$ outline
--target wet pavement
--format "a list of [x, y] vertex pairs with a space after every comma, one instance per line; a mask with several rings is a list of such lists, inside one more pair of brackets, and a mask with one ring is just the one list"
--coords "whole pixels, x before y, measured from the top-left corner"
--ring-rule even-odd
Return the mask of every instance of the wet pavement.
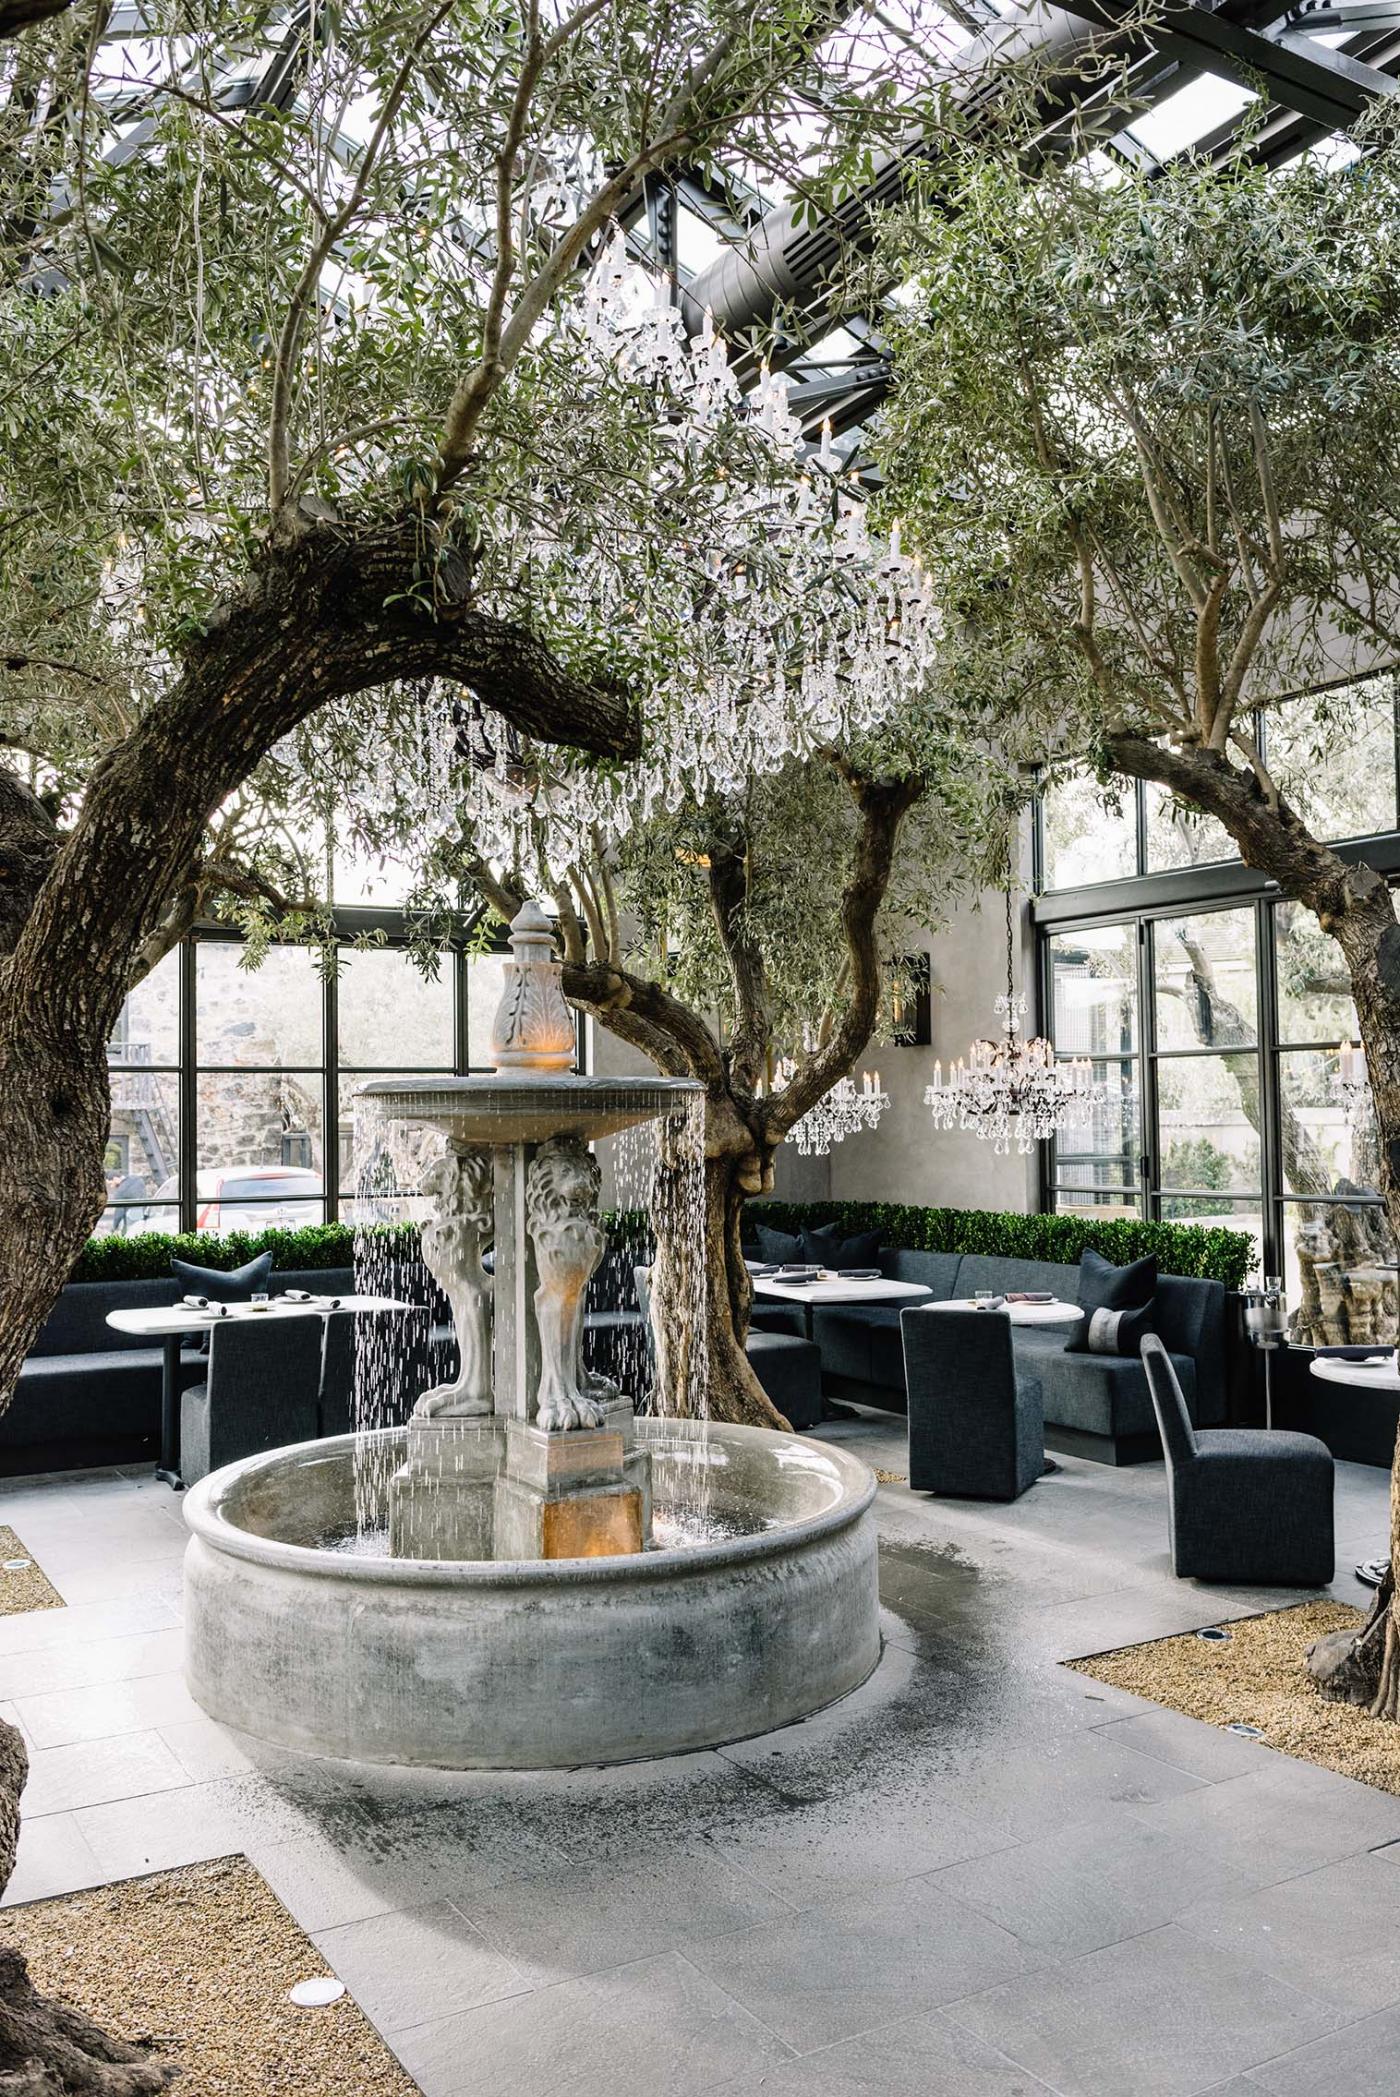
[[[1400, 2088], [1400, 1801], [1066, 1671], [1060, 1661], [1296, 1600], [1290, 1592], [1206, 1589], [1170, 1576], [1161, 1467], [1116, 1470], [1067, 1458], [1013, 1507], [933, 1501], [892, 1483], [879, 1491], [886, 1653], [872, 1682], [842, 1705], [778, 1734], [664, 1762], [545, 1775], [437, 1775], [317, 1762], [268, 1749], [203, 1717], [180, 1679], [180, 1504], [146, 1472], [0, 1485], [0, 1508], [70, 1606], [0, 1620], [0, 1701], [30, 1738], [33, 1774], [11, 1903], [235, 1851], [250, 1856], [431, 2097], [1032, 2097], [1355, 2096]], [[1338, 1466], [1339, 1598], [1364, 1600], [1348, 1568], [1384, 1545], [1387, 1480], [1377, 1471]], [[905, 1469], [900, 1422], [855, 1418], [824, 1430], [881, 1468]]]

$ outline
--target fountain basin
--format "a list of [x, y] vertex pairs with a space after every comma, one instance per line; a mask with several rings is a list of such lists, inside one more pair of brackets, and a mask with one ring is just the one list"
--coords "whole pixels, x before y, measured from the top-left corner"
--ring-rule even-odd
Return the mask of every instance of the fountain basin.
[[[354, 1530], [354, 1436], [309, 1443], [246, 1459], [210, 1475], [186, 1496], [186, 1675], [192, 1695], [213, 1718], [289, 1748], [348, 1759], [450, 1768], [557, 1768], [678, 1753], [754, 1735], [803, 1717], [858, 1687], [879, 1659], [874, 1476], [838, 1448], [756, 1428], [638, 1420], [637, 1437], [650, 1451], [658, 1516], [703, 1502], [717, 1539], [625, 1556], [521, 1562], [416, 1560], [346, 1554], [323, 1541]], [[402, 1441], [402, 1429], [372, 1439]]]
[[591, 1077], [574, 1074], [530, 1071], [459, 1077], [374, 1080], [361, 1086], [357, 1096], [377, 1102], [386, 1115], [409, 1122], [425, 1122], [442, 1130], [456, 1143], [484, 1148], [541, 1142], [552, 1136], [571, 1135], [591, 1142], [647, 1121], [683, 1116], [703, 1089], [696, 1080], [637, 1077]]

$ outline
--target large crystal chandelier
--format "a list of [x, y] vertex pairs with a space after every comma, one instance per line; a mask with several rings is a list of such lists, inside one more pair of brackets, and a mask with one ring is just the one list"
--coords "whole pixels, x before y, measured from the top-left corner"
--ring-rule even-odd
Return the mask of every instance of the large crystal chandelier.
[[1065, 1129], [1083, 1125], [1107, 1099], [1107, 1087], [1095, 1082], [1089, 1060], [1057, 1058], [1052, 1042], [1040, 1036], [1024, 1039], [1020, 1029], [1027, 1002], [1015, 988], [1014, 917], [1011, 845], [1008, 840], [1005, 899], [1007, 990], [994, 1001], [1002, 1026], [1001, 1039], [975, 1039], [965, 1061], [960, 1058], [943, 1078], [941, 1062], [934, 1062], [934, 1080], [923, 1094], [937, 1128], [967, 1130], [992, 1143], [995, 1154], [1010, 1154], [1013, 1128], [1020, 1154], [1030, 1154], [1037, 1143]]
[[[562, 326], [584, 368], [614, 369], [655, 386], [658, 404], [658, 515], [670, 500], [687, 527], [655, 552], [670, 564], [653, 600], [667, 641], [640, 692], [644, 755], [627, 765], [599, 768], [538, 747], [510, 762], [495, 717], [483, 714], [479, 733], [495, 761], [474, 760], [452, 780], [456, 810], [483, 857], [516, 867], [537, 862], [547, 885], [562, 877], [601, 840], [618, 840], [659, 811], [739, 789], [746, 780], [880, 726], [927, 668], [939, 636], [928, 579], [898, 543], [869, 533], [863, 501], [845, 485], [843, 463], [826, 433], [817, 452], [807, 450], [783, 379], [765, 369], [751, 395], [740, 393], [726, 347], [707, 316], [697, 336], [686, 340], [680, 315], [629, 260], [620, 232], [603, 253]], [[605, 534], [591, 556], [555, 561], [541, 526], [519, 565], [551, 570], [554, 600], [591, 632], [636, 626], [635, 577], [611, 560]], [[750, 473], [733, 473], [737, 431]]]
[[[876, 1126], [890, 1099], [881, 1086], [878, 1072], [864, 1072], [859, 1089], [849, 1075], [842, 1078], [794, 1125], [786, 1140], [795, 1144], [801, 1156], [823, 1155], [851, 1135]], [[795, 1066], [789, 1058], [778, 1065], [777, 1080], [785, 1086], [794, 1074]]]

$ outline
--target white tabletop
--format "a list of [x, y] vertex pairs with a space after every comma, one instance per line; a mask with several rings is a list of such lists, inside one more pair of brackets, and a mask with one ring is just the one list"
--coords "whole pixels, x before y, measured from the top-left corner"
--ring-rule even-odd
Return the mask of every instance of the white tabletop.
[[[288, 1303], [283, 1299], [273, 1299], [266, 1310], [256, 1309], [248, 1302], [231, 1303], [227, 1308], [227, 1318], [182, 1304], [144, 1308], [118, 1309], [107, 1314], [106, 1322], [115, 1329], [139, 1336], [165, 1337], [194, 1332], [236, 1320], [266, 1319], [284, 1320], [290, 1317], [313, 1315], [324, 1317], [331, 1314], [331, 1302]], [[351, 1312], [406, 1311], [416, 1306], [380, 1296], [347, 1294], [336, 1298], [334, 1309]]]
[[776, 1299], [812, 1304], [847, 1303], [925, 1299], [932, 1294], [926, 1286], [883, 1278], [868, 1280], [832, 1279], [806, 1283], [783, 1283], [773, 1278], [753, 1277], [754, 1294]]
[[[1012, 1323], [1018, 1325], [1063, 1325], [1075, 1323], [1084, 1315], [1079, 1305], [1056, 1299], [1046, 1303], [1002, 1302], [994, 1308], [1007, 1315]], [[940, 1301], [934, 1306], [940, 1310], [975, 1311], [985, 1308], [972, 1299], [952, 1299]]]
[[1400, 1390], [1400, 1374], [1397, 1374], [1394, 1352], [1379, 1354], [1375, 1360], [1351, 1360], [1329, 1356], [1315, 1357], [1310, 1364], [1310, 1373], [1322, 1380], [1389, 1391]]

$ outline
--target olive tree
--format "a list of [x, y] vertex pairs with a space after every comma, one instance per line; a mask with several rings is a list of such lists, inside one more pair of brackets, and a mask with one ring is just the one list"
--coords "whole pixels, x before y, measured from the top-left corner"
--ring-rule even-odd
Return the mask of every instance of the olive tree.
[[[897, 383], [883, 449], [893, 502], [903, 511], [951, 633], [946, 675], [977, 718], [1004, 718], [1111, 777], [1142, 778], [1222, 825], [1246, 862], [1307, 908], [1340, 951], [1366, 1052], [1379, 1138], [1379, 1184], [1393, 1237], [1400, 1241], [1400, 926], [1382, 875], [1337, 853], [1307, 824], [1302, 793], [1271, 758], [1270, 722], [1308, 693], [1315, 743], [1345, 741], [1357, 715], [1347, 680], [1396, 659], [1400, 634], [1400, 317], [1393, 293], [1400, 242], [1400, 150], [1378, 129], [1350, 168], [1306, 162], [1274, 174], [1240, 161], [1218, 172], [1185, 161], [1154, 179], [1084, 164], [1027, 178], [997, 155], [960, 155], [942, 171], [944, 203], [891, 230], [891, 253], [910, 274], [912, 295], [898, 325]], [[1400, 1622], [1389, 1586], [1364, 1637], [1374, 1711], [1393, 1720], [1400, 1709]]]
[[[855, 49], [838, 6], [580, 0], [575, 7], [460, 0], [294, 11], [270, 49], [267, 13], [236, 0], [144, 10], [133, 40], [114, 33], [106, 7], [78, 5], [48, 21], [23, 2], [0, 15], [0, 68], [0, 738], [9, 754], [0, 764], [0, 1399], [101, 1209], [109, 1104], [105, 1047], [131, 982], [213, 897], [285, 896], [285, 870], [262, 811], [304, 805], [318, 761], [328, 794], [348, 753], [374, 748], [391, 771], [425, 715], [487, 708], [515, 734], [624, 759], [662, 728], [647, 701], [681, 643], [666, 605], [668, 559], [703, 483], [712, 501], [721, 460], [704, 446], [672, 462], [662, 511], [654, 468], [666, 415], [652, 383], [603, 368], [566, 324], [583, 272], [654, 181], [683, 163], [711, 173], [720, 151], [821, 201], [907, 119], [887, 80], [893, 66], [917, 105], [935, 58], [899, 44], [892, 59]], [[0, 1975], [0, 2063], [31, 2092], [137, 2092], [168, 2078], [29, 1994], [18, 1960]], [[0, 1728], [0, 1878], [12, 1862], [24, 1758], [18, 1733]], [[602, 618], [574, 578], [585, 573], [626, 616]], [[749, 455], [741, 414], [715, 440]]]

